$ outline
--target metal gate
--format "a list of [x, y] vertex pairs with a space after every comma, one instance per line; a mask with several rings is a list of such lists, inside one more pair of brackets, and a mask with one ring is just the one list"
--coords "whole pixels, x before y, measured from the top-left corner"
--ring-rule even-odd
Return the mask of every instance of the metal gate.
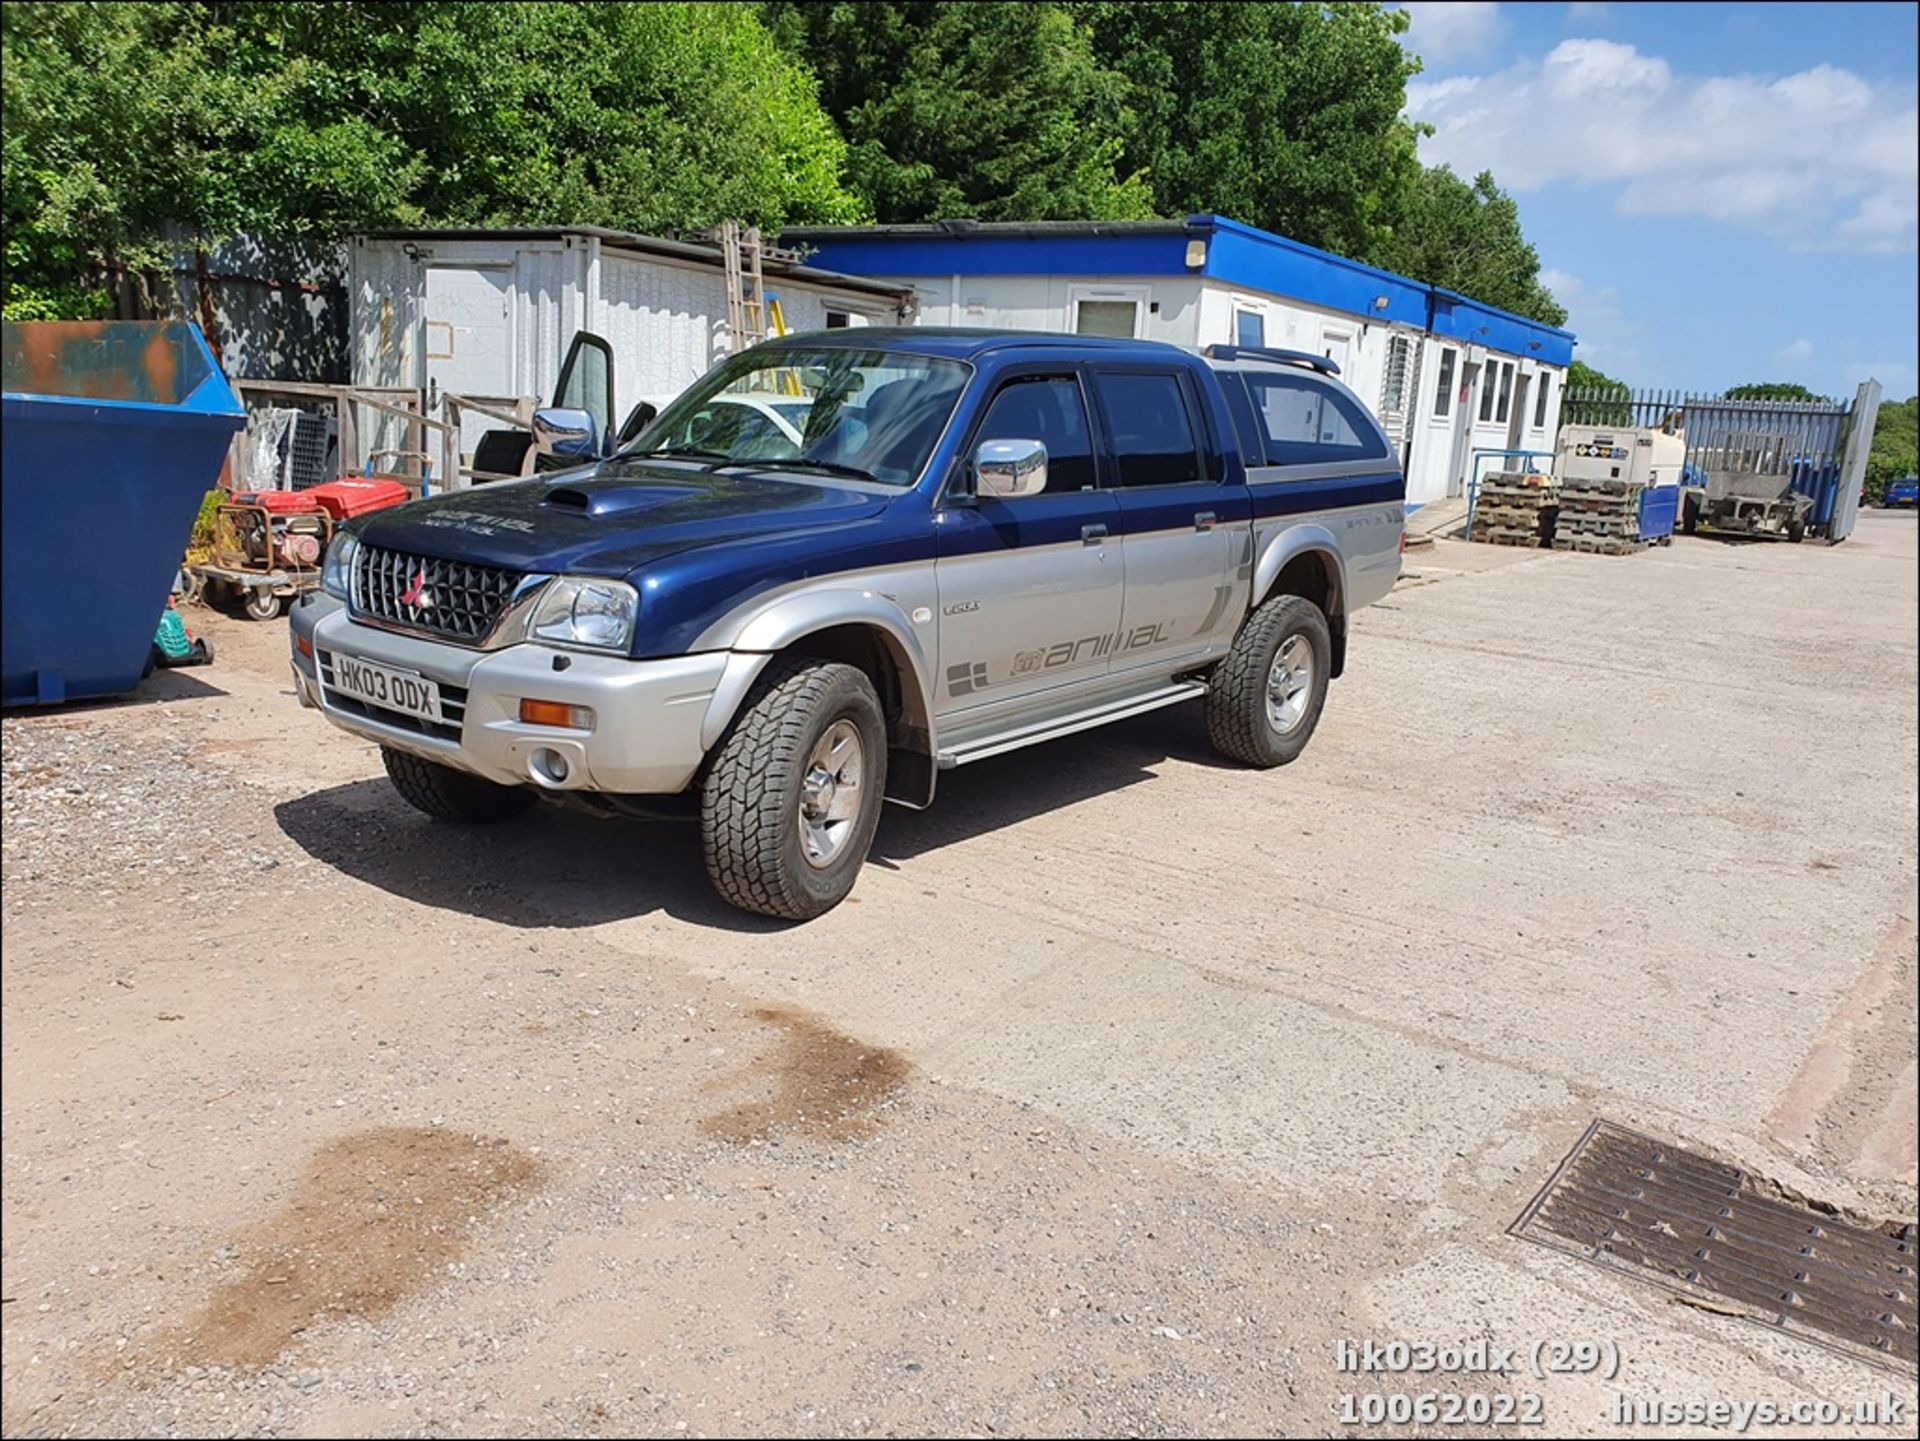
[[1684, 432], [1689, 483], [1706, 484], [1706, 476], [1746, 472], [1779, 476], [1782, 486], [1810, 498], [1809, 531], [1835, 542], [1846, 538], [1852, 531], [1881, 395], [1880, 383], [1870, 379], [1861, 385], [1851, 405], [1828, 399], [1805, 401], [1768, 401], [1699, 395], [1679, 390], [1631, 390], [1626, 387], [1568, 390], [1563, 397], [1561, 425], [1596, 425]]

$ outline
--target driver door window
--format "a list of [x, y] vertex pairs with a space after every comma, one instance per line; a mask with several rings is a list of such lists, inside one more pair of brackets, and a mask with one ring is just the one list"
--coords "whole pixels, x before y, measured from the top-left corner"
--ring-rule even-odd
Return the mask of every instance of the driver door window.
[[1021, 378], [1008, 383], [991, 402], [974, 441], [974, 447], [987, 440], [1037, 440], [1045, 446], [1048, 457], [1048, 477], [1044, 494], [1092, 489], [1096, 484], [1095, 462], [1087, 410], [1078, 378], [1068, 375]]

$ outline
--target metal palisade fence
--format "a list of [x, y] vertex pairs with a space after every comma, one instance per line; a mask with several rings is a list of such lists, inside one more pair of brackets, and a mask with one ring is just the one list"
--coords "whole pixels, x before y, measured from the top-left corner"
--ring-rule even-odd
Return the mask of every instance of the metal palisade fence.
[[1672, 389], [1630, 389], [1624, 386], [1568, 390], [1563, 401], [1561, 424], [1661, 430], [1685, 435], [1688, 484], [1703, 483], [1707, 474], [1728, 471], [1774, 474], [1813, 500], [1814, 530], [1832, 540], [1844, 539], [1852, 530], [1881, 393], [1878, 381], [1864, 381], [1851, 404], [1824, 398], [1809, 400], [1751, 400]]

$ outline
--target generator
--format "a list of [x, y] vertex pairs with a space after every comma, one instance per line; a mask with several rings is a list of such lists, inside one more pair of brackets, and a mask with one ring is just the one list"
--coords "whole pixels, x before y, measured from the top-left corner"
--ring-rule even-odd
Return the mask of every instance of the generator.
[[1651, 429], [1581, 425], [1567, 425], [1560, 430], [1555, 467], [1555, 479], [1583, 481], [1618, 480], [1637, 488], [1675, 487], [1681, 484], [1686, 455], [1686, 441], [1683, 434]]
[[221, 508], [226, 529], [231, 529], [228, 563], [268, 569], [280, 566], [317, 567], [330, 540], [331, 518], [316, 500], [304, 492], [268, 491], [236, 493], [231, 503]]
[[309, 493], [277, 491], [239, 492], [217, 510], [211, 554], [206, 561], [187, 566], [191, 596], [238, 594], [244, 598], [248, 616], [266, 621], [279, 615], [285, 601], [319, 584], [322, 562], [333, 532], [334, 520]]

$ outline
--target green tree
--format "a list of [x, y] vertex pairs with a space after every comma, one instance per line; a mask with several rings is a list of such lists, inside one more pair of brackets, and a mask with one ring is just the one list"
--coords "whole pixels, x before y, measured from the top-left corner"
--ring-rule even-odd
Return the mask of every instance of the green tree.
[[1736, 400], [1806, 402], [1823, 402], [1828, 399], [1817, 395], [1798, 383], [1769, 382], [1745, 384], [1728, 389], [1723, 398]]
[[1569, 367], [1564, 387], [1562, 424], [1623, 425], [1631, 424], [1630, 388], [1624, 383], [1576, 359]]
[[1084, 30], [1058, 6], [1048, 4], [803, 2], [780, 0], [763, 8], [777, 36], [819, 72], [822, 100], [838, 121], [849, 145], [849, 177], [883, 223], [961, 217], [991, 220], [1120, 219], [1151, 215], [1151, 196], [1141, 179], [1120, 163], [1128, 117], [1123, 79], [1095, 62]]
[[1901, 402], [1884, 402], [1879, 409], [1865, 473], [1866, 487], [1870, 500], [1877, 501], [1888, 482], [1913, 475], [1920, 470], [1920, 397], [1911, 397]]
[[818, 101], [812, 73], [778, 48], [753, 9], [721, 5], [356, 3], [10, 4], [0, 8], [3, 85], [5, 268], [0, 283], [8, 316], [87, 313], [101, 303], [87, 284], [89, 267], [117, 260], [151, 264], [164, 228], [181, 224], [211, 238], [243, 233], [332, 243], [353, 229], [391, 224], [590, 223], [649, 231], [703, 225], [731, 216], [763, 224], [861, 219], [865, 209], [841, 181], [846, 149]]
[[1490, 172], [1482, 171], [1470, 185], [1444, 166], [1424, 170], [1406, 199], [1392, 235], [1380, 242], [1370, 258], [1385, 267], [1552, 326], [1564, 326], [1568, 314], [1539, 279], [1540, 258], [1522, 232], [1517, 205], [1496, 183]]
[[1120, 169], [1147, 176], [1160, 215], [1215, 212], [1348, 256], [1372, 260], [1389, 244], [1406, 196], [1419, 174], [1416, 127], [1404, 118], [1406, 80], [1419, 68], [1395, 40], [1408, 23], [1404, 14], [1369, 4], [1304, 5], [1220, 3], [1216, 0], [1144, 4], [1092, 0], [1068, 7], [1089, 30], [1097, 62], [1127, 77], [1130, 120]]

